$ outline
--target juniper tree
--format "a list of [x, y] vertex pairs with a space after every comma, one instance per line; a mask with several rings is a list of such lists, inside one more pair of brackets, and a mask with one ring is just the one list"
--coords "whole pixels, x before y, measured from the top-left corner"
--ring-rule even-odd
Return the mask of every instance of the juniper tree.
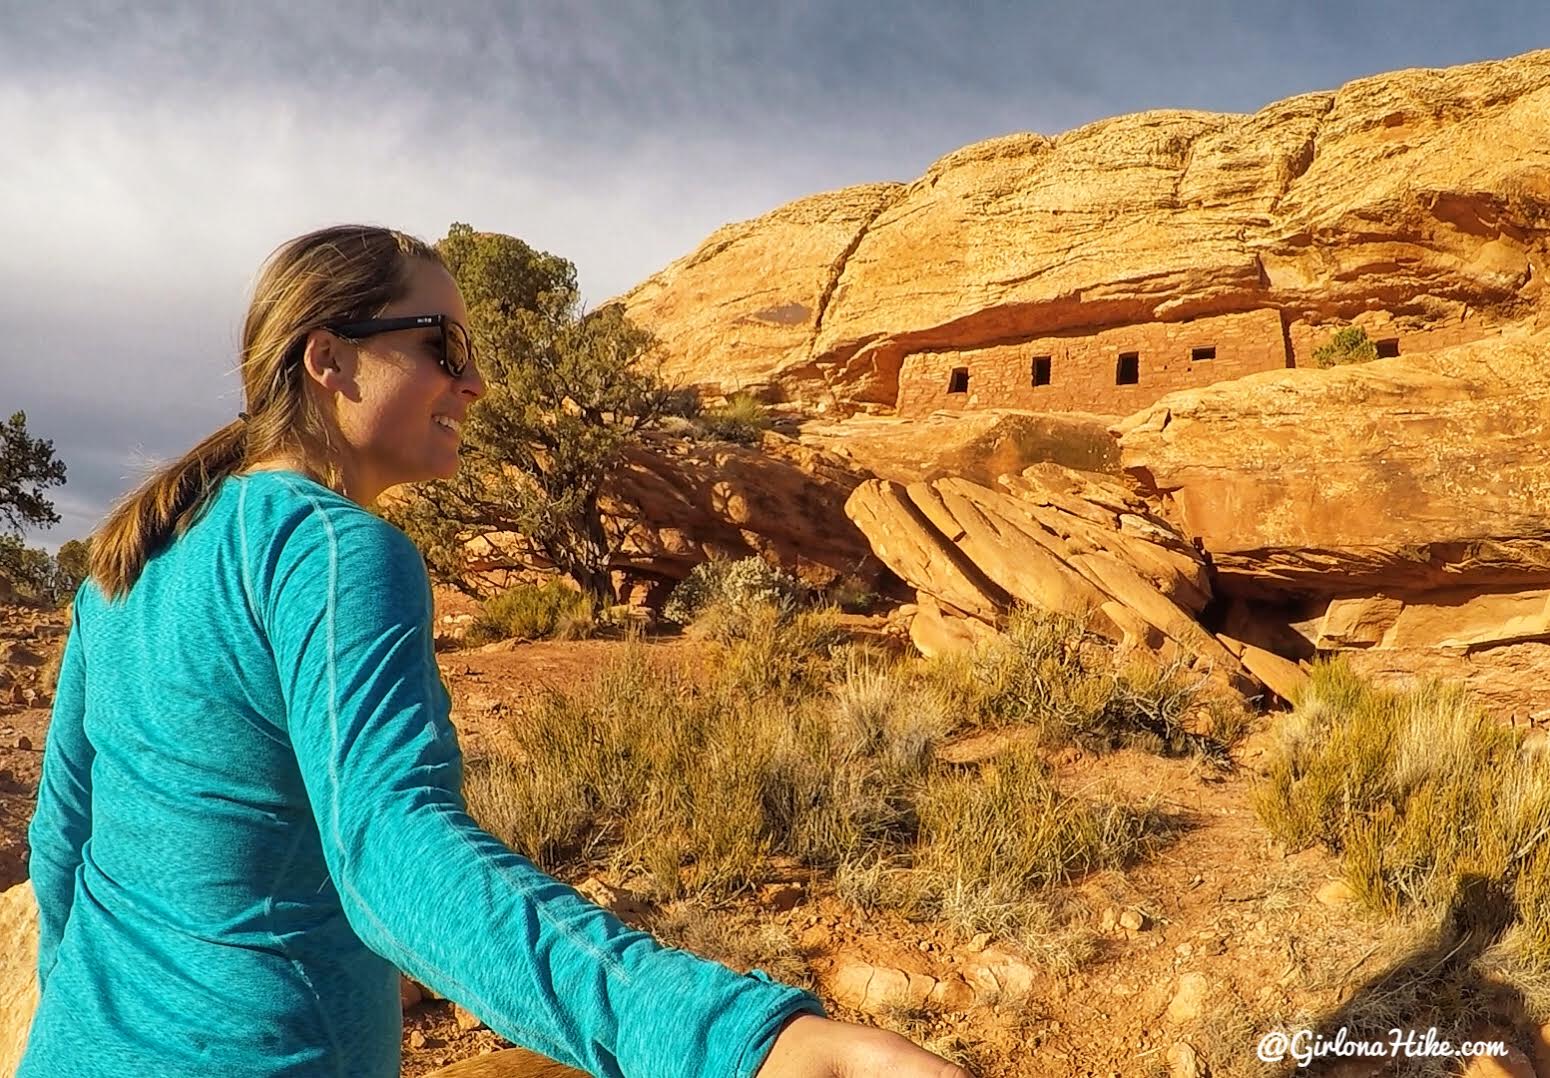
[[0, 424], [0, 529], [19, 535], [24, 527], [52, 525], [60, 520], [51, 502], [42, 496], [42, 488], [65, 482], [66, 466], [54, 457], [52, 440], [31, 438], [27, 432], [25, 411], [16, 411], [7, 424]]
[[581, 305], [574, 264], [506, 235], [476, 232], [467, 224], [454, 224], [437, 247], [463, 292], [487, 392], [464, 421], [459, 474], [453, 480], [428, 482], [385, 514], [419, 542], [434, 576], [461, 587], [465, 569], [464, 542], [481, 535], [518, 532], [527, 548], [605, 604], [613, 600], [608, 567], [621, 539], [620, 529], [610, 527], [601, 506], [601, 488], [631, 442], [663, 415], [673, 394], [655, 371], [653, 336], [631, 322], [617, 304], [587, 313]]

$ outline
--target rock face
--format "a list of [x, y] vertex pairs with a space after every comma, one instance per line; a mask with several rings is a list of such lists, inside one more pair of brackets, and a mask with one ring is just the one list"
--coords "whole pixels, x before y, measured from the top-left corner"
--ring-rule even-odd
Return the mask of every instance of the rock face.
[[727, 225], [711, 235], [692, 253], [662, 269], [623, 298], [630, 316], [653, 330], [662, 342], [667, 373], [726, 393], [745, 389], [779, 397], [777, 386], [787, 379], [810, 381], [823, 377], [812, 364], [811, 343], [848, 261], [871, 221], [904, 190], [902, 184], [873, 184], [803, 198], [752, 221]]
[[986, 410], [961, 414], [942, 412], [919, 418], [856, 415], [837, 422], [810, 421], [803, 424], [800, 440], [834, 453], [872, 477], [903, 483], [958, 476], [992, 488], [1001, 476], [1016, 473], [1035, 463], [1054, 463], [1080, 471], [1120, 475], [1117, 444], [1108, 429], [1111, 419], [1085, 413], [1035, 413], [999, 410]]
[[1171, 396], [1118, 424], [1122, 468], [1164, 498], [1185, 533], [1198, 537], [1216, 566], [1223, 591], [1259, 597], [1412, 591], [1455, 586], [1517, 588], [1550, 584], [1550, 474], [1542, 463], [1550, 436], [1550, 332], [1539, 333], [1334, 369], [1274, 372]]
[[8, 1076], [14, 1073], [23, 1053], [38, 1000], [37, 977], [37, 909], [30, 882], [25, 880], [0, 893], [0, 1075]]
[[[632, 449], [603, 492], [602, 505], [611, 527], [623, 531], [625, 541], [612, 563], [624, 591], [645, 588], [655, 593], [686, 576], [694, 566], [712, 557], [741, 558], [759, 554], [813, 585], [824, 586], [848, 576], [876, 591], [885, 572], [862, 535], [843, 515], [843, 502], [866, 475], [857, 465], [829, 451], [768, 432], [758, 447], [651, 432], [638, 448]], [[523, 567], [545, 568], [514, 536], [497, 533], [469, 544], [472, 582], [491, 591], [506, 586]]]
[[[670, 372], [692, 382], [755, 387], [821, 403], [964, 407], [1004, 405], [1127, 414], [1166, 392], [1270, 367], [1305, 364], [1336, 322], [1356, 320], [1404, 354], [1487, 336], [1541, 308], [1550, 209], [1550, 51], [1442, 70], [1405, 70], [1274, 103], [1250, 116], [1162, 110], [1104, 120], [1054, 137], [1022, 133], [971, 145], [945, 157], [908, 185], [873, 185], [814, 196], [717, 232], [696, 250], [621, 297], [630, 315], [664, 339]], [[1127, 384], [1115, 362], [1130, 349], [1140, 352], [1136, 379]], [[960, 395], [949, 392], [951, 371], [961, 365], [974, 382]], [[1051, 384], [1038, 386], [1037, 358], [1052, 360]]]
[[1256, 635], [1253, 612], [1242, 613], [1231, 633], [1292, 658], [1342, 651], [1360, 670], [1390, 680], [1426, 673], [1466, 681], [1501, 715], [1550, 716], [1550, 475], [1543, 463], [1550, 440], [1550, 330], [1342, 368], [1269, 373], [1167, 397], [1117, 425], [1122, 468], [1148, 488], [1183, 533], [1197, 538], [1213, 563], [1215, 588], [1293, 629], [1300, 641], [1281, 634]]

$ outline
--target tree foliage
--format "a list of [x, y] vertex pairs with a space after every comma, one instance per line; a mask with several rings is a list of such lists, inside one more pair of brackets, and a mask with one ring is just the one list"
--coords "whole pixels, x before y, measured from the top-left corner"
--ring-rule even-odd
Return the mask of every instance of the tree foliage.
[[456, 479], [429, 483], [388, 515], [419, 542], [435, 575], [459, 584], [465, 569], [463, 541], [480, 534], [519, 533], [535, 553], [604, 603], [612, 601], [608, 566], [622, 536], [608, 527], [600, 503], [601, 487], [639, 431], [657, 422], [671, 401], [671, 392], [658, 375], [653, 360], [655, 338], [631, 322], [617, 305], [586, 313], [581, 305], [574, 266], [563, 258], [536, 250], [512, 236], [476, 232], [467, 224], [454, 224], [438, 246], [466, 300], [487, 392], [463, 422], [462, 465]]
[[51, 503], [42, 494], [43, 488], [65, 482], [66, 466], [54, 457], [52, 440], [31, 438], [27, 432], [25, 411], [16, 411], [7, 424], [0, 424], [0, 529], [19, 535], [25, 526], [44, 526], [58, 523], [60, 519]]
[[45, 550], [28, 546], [16, 535], [0, 534], [0, 576], [10, 583], [19, 594], [34, 602], [55, 606], [73, 596], [87, 574], [87, 545], [79, 540], [72, 540], [62, 545], [56, 557]]

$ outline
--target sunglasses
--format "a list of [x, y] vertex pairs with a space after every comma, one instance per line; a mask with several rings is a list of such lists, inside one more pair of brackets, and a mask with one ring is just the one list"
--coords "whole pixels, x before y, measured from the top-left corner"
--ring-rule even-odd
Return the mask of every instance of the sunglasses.
[[460, 378], [470, 362], [474, 359], [474, 348], [467, 330], [459, 323], [444, 314], [375, 319], [329, 325], [324, 328], [343, 339], [355, 342], [373, 335], [404, 329], [437, 327], [440, 331], [439, 349], [437, 355], [437, 363], [454, 379]]

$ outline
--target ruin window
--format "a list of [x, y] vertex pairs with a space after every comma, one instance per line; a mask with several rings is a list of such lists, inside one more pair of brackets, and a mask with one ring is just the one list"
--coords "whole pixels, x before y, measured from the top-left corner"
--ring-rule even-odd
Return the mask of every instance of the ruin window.
[[1116, 371], [1116, 384], [1123, 385], [1137, 384], [1139, 380], [1139, 352], [1129, 352], [1119, 354]]
[[1375, 348], [1378, 358], [1391, 358], [1396, 357], [1400, 354], [1399, 347], [1399, 342], [1397, 338], [1390, 338], [1375, 341]]
[[969, 371], [967, 367], [958, 367], [951, 371], [948, 388], [948, 393], [953, 394], [967, 393], [969, 382]]
[[1216, 357], [1216, 348], [1213, 346], [1192, 347], [1191, 354], [1191, 362], [1214, 360]]
[[1035, 356], [1032, 361], [1031, 378], [1033, 386], [1042, 386], [1051, 384], [1051, 378], [1052, 356]]

